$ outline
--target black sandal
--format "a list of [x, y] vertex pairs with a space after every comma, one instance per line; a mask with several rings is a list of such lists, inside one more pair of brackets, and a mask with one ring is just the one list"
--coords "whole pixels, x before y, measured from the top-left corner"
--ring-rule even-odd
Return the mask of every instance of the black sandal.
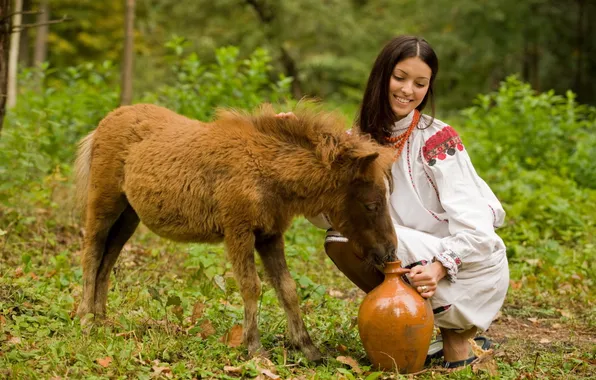
[[475, 361], [477, 358], [474, 354], [474, 356], [464, 360], [452, 362], [445, 361], [443, 364], [443, 368], [455, 368], [465, 366], [470, 364]]

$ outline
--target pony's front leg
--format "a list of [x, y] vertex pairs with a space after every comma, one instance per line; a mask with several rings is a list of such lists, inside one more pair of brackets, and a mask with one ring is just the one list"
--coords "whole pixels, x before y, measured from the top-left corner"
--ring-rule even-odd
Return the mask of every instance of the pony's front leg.
[[295, 283], [289, 272], [285, 258], [283, 237], [281, 234], [276, 236], [258, 237], [255, 246], [261, 257], [265, 268], [280, 301], [282, 303], [287, 316], [290, 342], [294, 345], [300, 348], [307, 358], [312, 361], [316, 361], [320, 360], [322, 355], [318, 349], [313, 343], [301, 317], [299, 301]]
[[253, 356], [260, 351], [261, 345], [257, 321], [258, 304], [261, 288], [261, 283], [256, 268], [254, 254], [254, 236], [251, 232], [229, 233], [226, 230], [225, 241], [235, 277], [238, 282], [243, 300], [244, 306], [243, 341], [247, 347], [250, 356]]

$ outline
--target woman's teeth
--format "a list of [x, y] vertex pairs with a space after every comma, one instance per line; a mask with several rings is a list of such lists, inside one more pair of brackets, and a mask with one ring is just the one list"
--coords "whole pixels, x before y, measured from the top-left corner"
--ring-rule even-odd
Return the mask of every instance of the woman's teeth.
[[399, 102], [403, 104], [406, 104], [410, 102], [410, 100], [402, 98], [395, 96], [393, 97]]

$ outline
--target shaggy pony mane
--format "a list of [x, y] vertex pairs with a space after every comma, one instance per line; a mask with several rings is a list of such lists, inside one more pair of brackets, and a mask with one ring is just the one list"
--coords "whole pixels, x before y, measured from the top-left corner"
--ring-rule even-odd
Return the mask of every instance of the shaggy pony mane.
[[261, 105], [255, 112], [250, 112], [232, 109], [217, 109], [215, 123], [223, 128], [241, 126], [257, 133], [261, 133], [282, 143], [300, 147], [306, 150], [314, 151], [321, 160], [328, 165], [332, 163], [348, 149], [366, 154], [375, 151], [380, 153], [379, 159], [375, 162], [374, 167], [388, 167], [393, 159], [393, 151], [387, 148], [383, 148], [367, 135], [360, 135], [348, 133], [346, 129], [346, 121], [340, 113], [326, 111], [311, 101], [301, 101], [293, 111], [297, 118], [278, 118], [271, 104]]
[[325, 112], [318, 107], [313, 106], [311, 102], [301, 102], [293, 111], [297, 118], [283, 119], [276, 117], [276, 113], [270, 104], [261, 105], [255, 112], [225, 109], [219, 109], [217, 113], [216, 124], [223, 123], [227, 125], [251, 125], [255, 132], [258, 132], [280, 141], [301, 146], [305, 148], [314, 148], [324, 140], [331, 138], [342, 140], [347, 136], [345, 128], [346, 124], [341, 115], [337, 113]]

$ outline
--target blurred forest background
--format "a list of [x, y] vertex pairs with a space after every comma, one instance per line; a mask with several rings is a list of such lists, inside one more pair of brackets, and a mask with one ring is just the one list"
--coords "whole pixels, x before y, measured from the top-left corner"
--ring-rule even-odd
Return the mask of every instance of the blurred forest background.
[[[596, 2], [589, 0], [442, 0], [424, 1], [402, 0], [217, 0], [135, 0], [134, 55], [134, 94], [138, 96], [174, 79], [167, 73], [171, 63], [166, 43], [175, 35], [182, 36], [189, 42], [188, 48], [204, 63], [214, 62], [216, 47], [231, 45], [239, 47], [241, 57], [245, 57], [258, 48], [268, 48], [274, 68], [270, 75], [281, 73], [292, 78], [292, 95], [297, 98], [306, 95], [343, 103], [357, 103], [375, 56], [388, 39], [403, 33], [421, 35], [435, 47], [441, 63], [438, 91], [441, 110], [447, 111], [467, 106], [477, 94], [494, 90], [506, 76], [517, 73], [537, 91], [554, 89], [558, 94], [572, 89], [581, 103], [596, 104], [596, 83], [593, 79], [596, 67]], [[68, 21], [46, 27], [26, 29], [21, 35], [19, 61], [20, 67], [32, 67], [46, 60], [53, 70], [90, 62], [121, 62], [125, 33], [125, 0], [22, 0], [24, 11], [41, 10], [46, 12], [23, 14], [23, 23], [30, 24], [67, 17]]]
[[[453, 125], [462, 137], [477, 170], [495, 192], [507, 211], [506, 225], [497, 231], [506, 243], [511, 275], [510, 289], [502, 314], [488, 333], [499, 343], [495, 364], [484, 378], [591, 378], [596, 361], [596, 262], [596, 22], [596, 0], [66, 0], [0, 0], [0, 277], [0, 378], [125, 377], [230, 378], [239, 374], [254, 378], [261, 363], [242, 363], [241, 351], [228, 349], [224, 338], [234, 323], [243, 320], [238, 290], [230, 283], [222, 247], [174, 244], [159, 239], [141, 227], [128, 244], [116, 269], [108, 307], [114, 312], [113, 324], [94, 336], [100, 344], [85, 338], [74, 315], [81, 288], [81, 222], [73, 207], [72, 165], [78, 141], [96, 126], [100, 119], [120, 104], [147, 102], [159, 104], [193, 118], [209, 121], [216, 106], [252, 109], [263, 102], [273, 102], [278, 111], [288, 111], [303, 96], [320, 98], [325, 106], [343, 113], [349, 123], [353, 121], [372, 62], [386, 41], [402, 33], [425, 37], [439, 54], [440, 70], [437, 79], [437, 117]], [[299, 217], [286, 235], [288, 261], [306, 309], [311, 333], [329, 356], [349, 355], [367, 364], [352, 320], [361, 297], [322, 252], [323, 233]], [[297, 353], [289, 354], [284, 347], [282, 313], [266, 284], [260, 321], [268, 327], [263, 336], [273, 354], [267, 367], [287, 378], [363, 378], [362, 372], [347, 368], [339, 360], [309, 369]], [[446, 377], [475, 378], [484, 369]], [[444, 378], [441, 371], [423, 378]]]

